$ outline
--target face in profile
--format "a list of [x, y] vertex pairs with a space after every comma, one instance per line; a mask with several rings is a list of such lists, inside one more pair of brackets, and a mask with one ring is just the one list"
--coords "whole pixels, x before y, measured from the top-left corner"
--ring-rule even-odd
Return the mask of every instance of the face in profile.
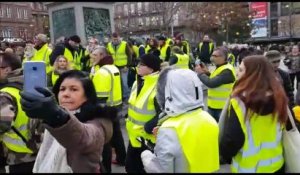
[[237, 78], [238, 80], [245, 74], [246, 70], [243, 60], [242, 62], [239, 66], [238, 70], [237, 71]]
[[153, 70], [144, 64], [143, 63], [139, 63], [138, 65], [138, 69], [137, 70], [138, 75], [143, 76], [150, 74], [154, 71]]
[[80, 107], [87, 99], [85, 95], [84, 89], [82, 84], [81, 81], [75, 78], [68, 78], [64, 79], [60, 86], [58, 97], [59, 104], [63, 107], [71, 111], [73, 111], [79, 109]]

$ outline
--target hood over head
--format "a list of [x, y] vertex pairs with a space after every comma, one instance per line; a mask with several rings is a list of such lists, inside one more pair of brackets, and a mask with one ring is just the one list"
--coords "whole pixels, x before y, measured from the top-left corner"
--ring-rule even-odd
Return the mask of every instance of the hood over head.
[[164, 69], [161, 73], [158, 80], [157, 95], [156, 97], [159, 104], [163, 111], [169, 116], [177, 116], [184, 113], [197, 108], [204, 106], [203, 99], [202, 83], [197, 76], [196, 73], [188, 69], [177, 69], [172, 66], [171, 67]]

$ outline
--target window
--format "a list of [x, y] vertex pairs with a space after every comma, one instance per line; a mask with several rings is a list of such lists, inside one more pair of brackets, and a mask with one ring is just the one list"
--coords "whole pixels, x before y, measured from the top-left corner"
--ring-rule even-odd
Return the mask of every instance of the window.
[[21, 11], [18, 7], [17, 9], [17, 18], [20, 19], [21, 17]]
[[24, 9], [24, 19], [28, 19], [27, 11], [28, 10]]
[[145, 4], [145, 11], [148, 12], [149, 10], [149, 2], [145, 2], [144, 6]]
[[290, 2], [281, 2], [281, 16], [288, 16], [290, 12], [291, 4]]
[[128, 16], [128, 5], [126, 3], [124, 6], [124, 15], [127, 16]]
[[293, 2], [293, 14], [300, 14], [300, 2]]
[[11, 18], [11, 8], [9, 7], [6, 8], [6, 12], [7, 16], [6, 14], [7, 18]]
[[278, 15], [278, 3], [276, 2], [271, 2], [270, 5], [270, 13], [271, 17], [277, 17]]
[[38, 10], [42, 10], [42, 6], [41, 3], [37, 3], [38, 6], [37, 7]]
[[136, 13], [135, 12], [135, 4], [130, 4], [131, 15], [132, 14]]
[[5, 31], [3, 29], [2, 31], [1, 34], [2, 32], [2, 37], [5, 37]]
[[139, 26], [143, 26], [144, 25], [143, 22], [143, 18], [139, 17], [141, 18], [138, 18], [138, 24]]
[[30, 3], [31, 9], [34, 9], [34, 5], [35, 7], [34, 2], [32, 2]]
[[139, 2], [137, 4], [138, 11], [139, 13], [142, 12], [142, 4], [143, 3]]
[[150, 18], [148, 17], [146, 17], [146, 26], [149, 26], [150, 24]]
[[4, 17], [4, 9], [0, 8], [0, 17]]
[[271, 36], [278, 36], [278, 19], [271, 19]]
[[160, 19], [160, 25], [163, 26], [163, 17], [161, 15], [159, 19]]

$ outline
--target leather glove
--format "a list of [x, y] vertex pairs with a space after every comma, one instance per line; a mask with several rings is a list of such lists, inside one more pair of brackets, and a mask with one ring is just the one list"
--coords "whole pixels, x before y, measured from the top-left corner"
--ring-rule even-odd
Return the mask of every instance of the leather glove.
[[69, 114], [62, 108], [58, 105], [54, 96], [53, 93], [46, 88], [39, 87], [35, 87], [35, 89], [43, 96], [38, 96], [31, 93], [27, 92], [24, 91], [20, 92], [21, 98], [21, 107], [28, 117], [41, 119], [46, 123], [53, 127], [58, 127], [64, 124], [68, 121], [69, 117]]

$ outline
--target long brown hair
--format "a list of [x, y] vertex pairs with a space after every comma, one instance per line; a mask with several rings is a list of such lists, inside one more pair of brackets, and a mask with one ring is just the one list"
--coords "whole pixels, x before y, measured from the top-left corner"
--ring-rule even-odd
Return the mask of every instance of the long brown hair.
[[[236, 83], [233, 89], [232, 97], [237, 97], [241, 99], [244, 103], [246, 107], [247, 111], [247, 117], [251, 117], [251, 111], [260, 112], [267, 107], [272, 104], [270, 102], [274, 104], [273, 110], [272, 112], [273, 116], [278, 115], [279, 122], [283, 124], [287, 121], [287, 110], [288, 100], [286, 96], [285, 92], [281, 84], [277, 79], [275, 72], [272, 67], [272, 66], [264, 56], [260, 55], [254, 55], [243, 58], [243, 62], [246, 69], [245, 73]], [[265, 98], [268, 93], [269, 98]], [[249, 112], [248, 109], [252, 109]]]

